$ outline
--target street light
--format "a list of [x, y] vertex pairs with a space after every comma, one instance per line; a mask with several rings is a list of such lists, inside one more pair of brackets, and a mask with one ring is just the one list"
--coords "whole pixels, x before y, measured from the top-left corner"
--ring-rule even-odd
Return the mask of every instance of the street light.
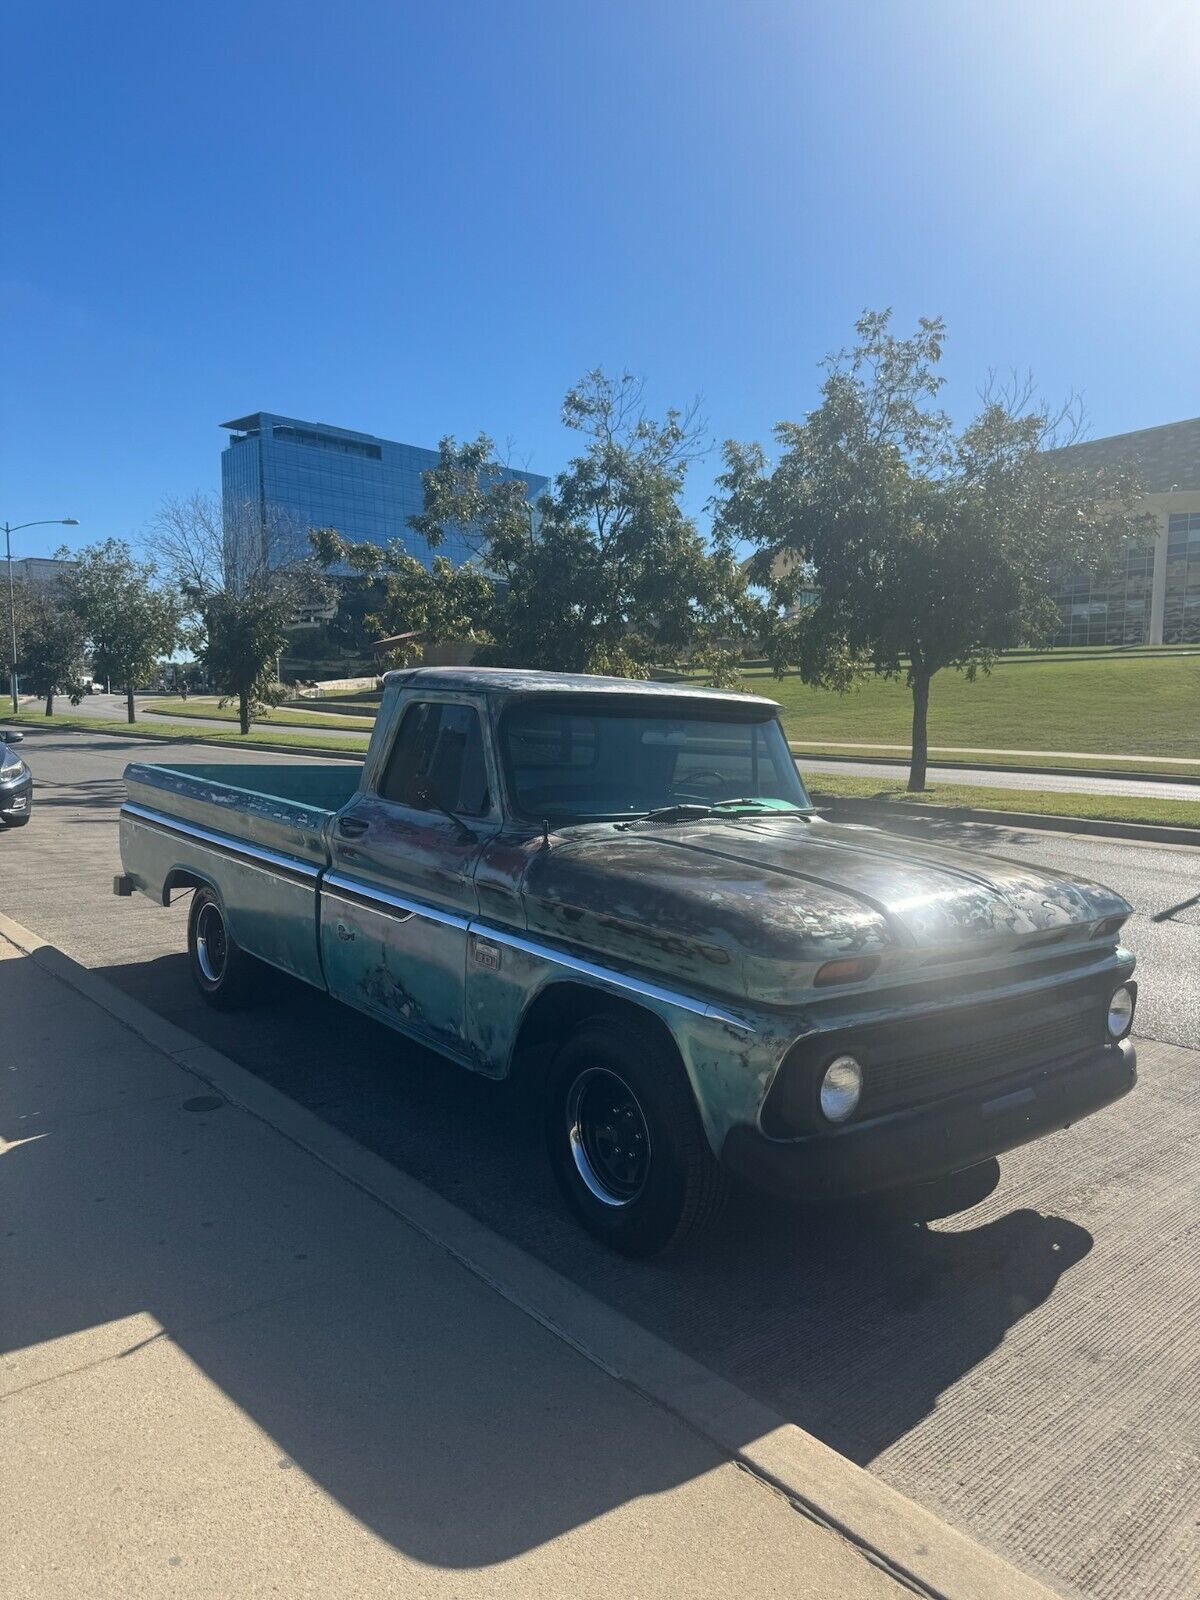
[[19, 709], [16, 666], [17, 652], [14, 591], [11, 546], [11, 534], [33, 526], [55, 525], [78, 526], [78, 520], [73, 518], [59, 519], [45, 519], [12, 526], [5, 521], [3, 525], [6, 545], [6, 557], [8, 574], [10, 640], [12, 652], [10, 674], [10, 684], [14, 717]]

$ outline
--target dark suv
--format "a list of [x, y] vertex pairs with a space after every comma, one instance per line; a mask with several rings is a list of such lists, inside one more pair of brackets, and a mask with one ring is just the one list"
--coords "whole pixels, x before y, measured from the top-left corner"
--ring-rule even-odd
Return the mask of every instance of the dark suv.
[[0, 825], [19, 826], [28, 822], [32, 805], [33, 784], [32, 775], [26, 763], [10, 748], [23, 740], [24, 735], [14, 730], [0, 729]]

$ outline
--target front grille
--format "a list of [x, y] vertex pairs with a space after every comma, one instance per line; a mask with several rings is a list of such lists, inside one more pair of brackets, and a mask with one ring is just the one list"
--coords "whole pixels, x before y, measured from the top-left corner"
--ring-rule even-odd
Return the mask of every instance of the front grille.
[[1105, 1041], [1104, 1016], [1111, 978], [1065, 986], [1049, 993], [959, 1007], [934, 1015], [812, 1035], [799, 1041], [784, 1060], [762, 1110], [763, 1130], [775, 1137], [787, 1137], [827, 1127], [816, 1106], [820, 1074], [835, 1054], [852, 1053], [863, 1064], [863, 1095], [855, 1120], [979, 1088], [991, 1089], [1008, 1078], [1061, 1065]]
[[985, 1084], [1072, 1056], [1102, 1041], [1100, 1011], [1094, 1003], [1085, 1010], [1074, 1008], [1063, 1015], [1043, 1018], [1033, 1025], [1012, 1027], [992, 1037], [969, 1037], [915, 1054], [864, 1064], [864, 1090], [861, 1113], [867, 1115]]

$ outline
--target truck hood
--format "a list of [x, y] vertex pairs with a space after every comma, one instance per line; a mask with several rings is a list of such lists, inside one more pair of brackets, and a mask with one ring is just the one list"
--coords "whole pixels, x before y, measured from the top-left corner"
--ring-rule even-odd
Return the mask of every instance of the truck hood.
[[881, 831], [797, 814], [705, 820], [674, 825], [637, 824], [624, 830], [597, 825], [557, 835], [530, 862], [523, 884], [528, 930], [579, 945], [630, 969], [647, 969], [738, 997], [780, 1004], [808, 986], [817, 965], [835, 957], [903, 950], [981, 956], [1130, 913], [1128, 903], [1111, 890], [1065, 874], [1046, 874], [1019, 862], [912, 841]]

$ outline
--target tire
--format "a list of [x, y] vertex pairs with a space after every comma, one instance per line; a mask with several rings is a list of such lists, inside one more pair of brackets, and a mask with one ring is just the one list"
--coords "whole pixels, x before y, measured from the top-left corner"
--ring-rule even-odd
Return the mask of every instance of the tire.
[[622, 1017], [599, 1015], [579, 1024], [555, 1054], [545, 1082], [545, 1130], [549, 1159], [560, 1188], [571, 1210], [593, 1235], [623, 1255], [644, 1259], [676, 1249], [701, 1232], [717, 1215], [725, 1194], [724, 1174], [707, 1141], [690, 1085], [674, 1051], [652, 1026]]
[[236, 943], [229, 932], [222, 904], [213, 889], [201, 888], [194, 892], [189, 913], [187, 935], [189, 960], [193, 980], [204, 999], [217, 1010], [232, 1010], [247, 1006], [255, 997], [259, 979], [254, 961]]

